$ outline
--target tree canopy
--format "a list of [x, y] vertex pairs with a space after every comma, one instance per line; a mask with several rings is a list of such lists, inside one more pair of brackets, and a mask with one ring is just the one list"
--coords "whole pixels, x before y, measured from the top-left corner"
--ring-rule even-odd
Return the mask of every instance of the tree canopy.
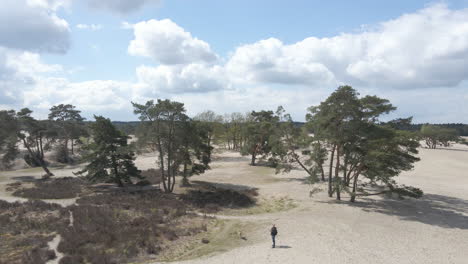
[[134, 153], [129, 147], [127, 143], [129, 137], [122, 132], [116, 129], [109, 119], [99, 116], [95, 116], [96, 121], [91, 124], [92, 138], [92, 142], [84, 147], [90, 152], [85, 156], [85, 160], [89, 162], [83, 170], [77, 172], [78, 175], [83, 175], [90, 180], [96, 182], [104, 182], [111, 181], [123, 187], [124, 182], [131, 183], [132, 178], [142, 179], [140, 172], [136, 167], [134, 163], [135, 157]]

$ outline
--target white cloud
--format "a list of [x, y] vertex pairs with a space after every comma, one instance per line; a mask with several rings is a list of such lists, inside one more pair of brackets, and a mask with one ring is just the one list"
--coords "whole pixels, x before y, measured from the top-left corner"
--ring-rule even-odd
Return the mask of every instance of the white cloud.
[[132, 24], [126, 21], [122, 21], [124, 22], [121, 22], [121, 29], [132, 29], [134, 28], [134, 24]]
[[142, 66], [138, 67], [136, 71], [139, 84], [139, 93], [148, 97], [157, 96], [163, 93], [172, 93], [176, 94], [181, 93], [203, 93], [217, 90], [228, 89], [229, 87], [228, 83], [225, 77], [224, 69], [219, 66], [208, 66], [204, 64], [190, 64], [186, 65], [162, 65], [155, 67]]
[[52, 106], [60, 103], [77, 105], [80, 109], [86, 109], [86, 111], [117, 110], [121, 109], [130, 105], [128, 94], [131, 94], [131, 90], [132, 84], [128, 83], [109, 80], [97, 80], [73, 83], [63, 78], [46, 78], [41, 80], [35, 85], [34, 89], [29, 90], [24, 93], [24, 104], [44, 109], [48, 109]]
[[372, 86], [379, 86], [395, 88], [418, 88], [448, 86], [455, 86], [468, 77], [468, 9], [458, 10], [450, 10], [443, 4], [431, 6], [412, 14], [404, 15], [396, 19], [382, 23], [375, 30], [352, 34], [343, 34], [330, 38], [320, 38], [310, 37], [288, 46], [273, 38], [242, 46], [236, 49], [227, 64], [228, 70], [235, 76], [257, 82], [300, 84], [308, 85], [333, 82]]
[[78, 24], [77, 23], [76, 28], [83, 30], [86, 30], [97, 31], [102, 29], [102, 25], [98, 24]]
[[306, 50], [299, 51], [290, 46], [286, 46], [279, 40], [271, 37], [270, 39], [262, 40], [253, 44], [245, 45], [236, 49], [233, 55], [229, 60], [226, 66], [227, 70], [232, 76], [236, 80], [240, 82], [245, 81], [252, 83], [268, 83], [291, 84], [332, 85], [336, 85], [334, 74], [321, 62], [308, 59]]
[[0, 47], [0, 104], [16, 104], [21, 103], [23, 90], [33, 87], [36, 83], [37, 77], [41, 74], [62, 72], [62, 67], [59, 65], [44, 64], [40, 59], [40, 55], [33, 53], [24, 51], [12, 50]]
[[136, 11], [145, 5], [150, 4], [158, 4], [161, 0], [87, 0], [89, 7], [100, 10], [108, 11], [120, 14], [126, 14], [131, 13]]
[[65, 1], [27, 0], [3, 0], [0, 10], [0, 46], [15, 49], [27, 50], [34, 52], [41, 52], [64, 53], [69, 49], [70, 43], [69, 34], [70, 30], [67, 22], [63, 19], [58, 17], [55, 11], [60, 7], [64, 5]]
[[211, 51], [209, 44], [192, 36], [191, 34], [168, 19], [160, 20], [153, 20], [139, 22], [133, 26], [135, 39], [131, 41], [127, 51], [132, 55], [149, 57], [163, 64], [177, 64], [200, 63], [211, 63], [217, 61], [217, 55]]
[[[42, 62], [37, 52], [61, 52], [55, 46], [46, 43], [60, 43], [58, 36], [50, 33], [47, 41], [22, 44], [14, 49], [8, 47], [0, 35], [0, 58], [0, 105], [28, 106], [45, 112], [50, 106], [60, 103], [71, 103], [88, 113], [115, 111], [129, 114], [124, 118], [112, 114], [113, 119], [132, 119], [130, 100], [141, 102], [148, 99], [167, 98], [184, 102], [191, 114], [211, 108], [219, 112], [246, 111], [254, 109], [274, 109], [281, 104], [299, 120], [303, 120], [306, 107], [320, 103], [337, 85], [346, 83], [352, 85], [364, 94], [375, 94], [389, 99], [400, 108], [399, 116], [415, 115], [417, 122], [435, 121], [446, 122], [466, 121], [467, 112], [468, 62], [468, 9], [452, 10], [443, 5], [434, 5], [414, 13], [405, 15], [378, 25], [365, 28], [357, 33], [346, 33], [328, 38], [310, 37], [295, 43], [284, 43], [279, 39], [271, 38], [239, 46], [227, 58], [221, 58], [212, 51], [208, 43], [195, 37], [189, 32], [169, 20], [151, 20], [133, 24], [123, 22], [121, 27], [134, 30], [134, 38], [129, 45], [128, 52], [132, 55], [148, 57], [155, 61], [155, 65], [136, 67], [136, 83], [107, 80], [96, 80], [84, 82], [72, 82], [64, 78], [50, 77], [53, 73], [67, 72], [58, 65], [49, 65]], [[48, 10], [50, 16], [56, 16], [51, 5], [53, 1], [39, 0], [35, 0], [37, 10]], [[30, 40], [36, 38], [31, 32], [31, 36], [22, 36]], [[68, 47], [57, 45], [65, 52]], [[81, 27], [89, 29], [88, 25]]]

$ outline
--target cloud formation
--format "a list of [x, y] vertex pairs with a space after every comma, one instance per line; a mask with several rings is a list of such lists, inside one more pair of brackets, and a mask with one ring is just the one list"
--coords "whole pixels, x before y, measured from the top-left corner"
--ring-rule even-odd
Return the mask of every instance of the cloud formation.
[[57, 9], [66, 3], [62, 1], [30, 0], [3, 0], [0, 10], [0, 46], [15, 49], [25, 50], [33, 52], [66, 53], [70, 46], [70, 31], [68, 23], [63, 19], [58, 17], [56, 13]]
[[[468, 102], [468, 9], [452, 10], [443, 5], [433, 5], [416, 12], [387, 21], [356, 33], [344, 33], [328, 38], [309, 37], [294, 43], [286, 43], [274, 37], [235, 47], [228, 56], [220, 56], [213, 51], [208, 43], [195, 37], [187, 30], [168, 19], [143, 21], [135, 24], [123, 23], [124, 28], [133, 30], [134, 36], [128, 46], [128, 54], [152, 59], [155, 65], [140, 65], [135, 70], [136, 82], [124, 82], [108, 80], [95, 80], [80, 82], [71, 82], [61, 75], [63, 69], [58, 65], [49, 65], [42, 62], [39, 53], [62, 53], [68, 50], [69, 29], [67, 22], [57, 17], [56, 10], [64, 5], [65, 1], [55, 0], [21, 0], [28, 7], [21, 11], [16, 1], [6, 0], [18, 16], [16, 24], [9, 22], [10, 29], [0, 25], [0, 105], [22, 105], [46, 111], [51, 105], [70, 102], [86, 112], [121, 111], [131, 116], [130, 100], [142, 101], [157, 98], [168, 98], [184, 102], [191, 111], [200, 111], [210, 108], [219, 112], [244, 111], [255, 109], [273, 109], [278, 105], [283, 105], [300, 121], [307, 107], [319, 103], [339, 84], [349, 84], [366, 94], [374, 94], [391, 99], [397, 105], [401, 105], [401, 116], [409, 115], [431, 103], [431, 115], [418, 114], [423, 118], [415, 121], [440, 121], [466, 118], [468, 109], [464, 107]], [[41, 23], [30, 26], [25, 18], [29, 11]], [[98, 5], [119, 5], [119, 1], [99, 1]], [[452, 111], [445, 111], [446, 105], [437, 101], [449, 100]], [[75, 27], [82, 29], [93, 29], [93, 24], [82, 24]], [[1, 9], [0, 20], [12, 15]], [[423, 99], [425, 94], [435, 95], [433, 99]], [[135, 1], [133, 5], [145, 4], [149, 1]], [[23, 35], [15, 36], [16, 26]], [[459, 97], [447, 92], [448, 87]], [[444, 110], [446, 114], [436, 114]]]
[[220, 66], [211, 66], [204, 64], [189, 64], [187, 65], [162, 65], [155, 67], [141, 66], [136, 69], [137, 78], [138, 78], [140, 86], [139, 91], [146, 90], [148, 91], [141, 93], [147, 96], [157, 96], [163, 93], [172, 93], [176, 94], [183, 93], [204, 93], [228, 88], [228, 83], [224, 76], [224, 69]]
[[334, 79], [337, 83], [348, 83], [368, 86], [410, 89], [447, 86], [452, 87], [467, 79], [468, 57], [468, 9], [458, 10], [450, 10], [445, 5], [439, 4], [421, 10], [415, 13], [407, 14], [393, 20], [381, 23], [375, 30], [351, 34], [343, 34], [330, 38], [322, 38], [310, 37], [296, 43], [285, 45], [280, 40], [273, 38], [238, 47], [227, 63], [228, 71], [236, 76], [259, 82], [297, 84], [310, 85], [330, 82]]
[[209, 44], [192, 36], [191, 33], [186, 31], [169, 19], [159, 20], [151, 20], [140, 22], [133, 25], [134, 34], [135, 38], [129, 44], [128, 51], [131, 55], [142, 56], [151, 58], [157, 62], [170, 65], [177, 64], [200, 63], [212, 63], [216, 61], [218, 57], [211, 49]]

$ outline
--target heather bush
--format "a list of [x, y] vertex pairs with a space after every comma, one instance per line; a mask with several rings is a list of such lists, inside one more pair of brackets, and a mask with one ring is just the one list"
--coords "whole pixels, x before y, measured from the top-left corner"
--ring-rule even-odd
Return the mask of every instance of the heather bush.
[[54, 256], [47, 246], [47, 242], [51, 241], [55, 235], [54, 232], [68, 225], [68, 213], [58, 205], [45, 203], [41, 201], [28, 201], [24, 203], [10, 203], [0, 200], [0, 236], [1, 240], [0, 247], [0, 263], [6, 263], [10, 264], [19, 263], [33, 264], [38, 263], [45, 263]]
[[173, 241], [182, 236], [191, 235], [206, 230], [206, 226], [190, 226], [189, 231], [180, 224], [184, 221], [187, 210], [187, 206], [174, 195], [164, 194], [156, 190], [133, 192], [120, 190], [115, 192], [83, 197], [77, 200], [78, 205], [69, 208], [73, 214], [73, 226], [64, 228], [61, 232], [62, 239], [57, 250], [66, 254], [67, 258], [60, 263], [124, 263], [129, 262], [140, 256], [151, 254], [159, 254], [165, 241]]
[[223, 207], [232, 208], [248, 207], [255, 204], [255, 200], [251, 194], [225, 189], [215, 189], [209, 191], [191, 190], [181, 196], [182, 200], [198, 208], [203, 208], [213, 212], [218, 211]]
[[34, 184], [35, 186], [31, 188], [25, 188], [17, 189], [12, 195], [32, 199], [62, 199], [75, 198], [81, 193], [83, 184], [87, 184], [82, 179], [78, 178], [68, 177], [63, 178], [49, 179], [43, 179], [35, 181]]

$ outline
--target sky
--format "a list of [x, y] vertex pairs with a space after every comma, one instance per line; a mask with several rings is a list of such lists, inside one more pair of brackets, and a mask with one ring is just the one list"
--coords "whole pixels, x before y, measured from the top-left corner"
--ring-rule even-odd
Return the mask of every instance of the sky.
[[130, 102], [144, 103], [149, 100], [170, 99], [184, 103], [190, 116], [206, 110], [212, 110], [220, 114], [256, 110], [275, 110], [280, 104], [298, 121], [304, 121], [308, 107], [317, 105], [341, 85], [351, 85], [362, 95], [374, 95], [389, 99], [398, 109], [386, 119], [413, 116], [414, 123], [468, 123], [468, 0], [425, 1], [421, 0], [376, 1], [372, 0], [334, 1], [218, 0], [0, 0], [0, 109], [19, 109], [29, 107], [37, 118], [46, 118], [50, 107], [61, 103], [75, 105], [88, 120], [95, 114], [122, 121], [137, 120]]

